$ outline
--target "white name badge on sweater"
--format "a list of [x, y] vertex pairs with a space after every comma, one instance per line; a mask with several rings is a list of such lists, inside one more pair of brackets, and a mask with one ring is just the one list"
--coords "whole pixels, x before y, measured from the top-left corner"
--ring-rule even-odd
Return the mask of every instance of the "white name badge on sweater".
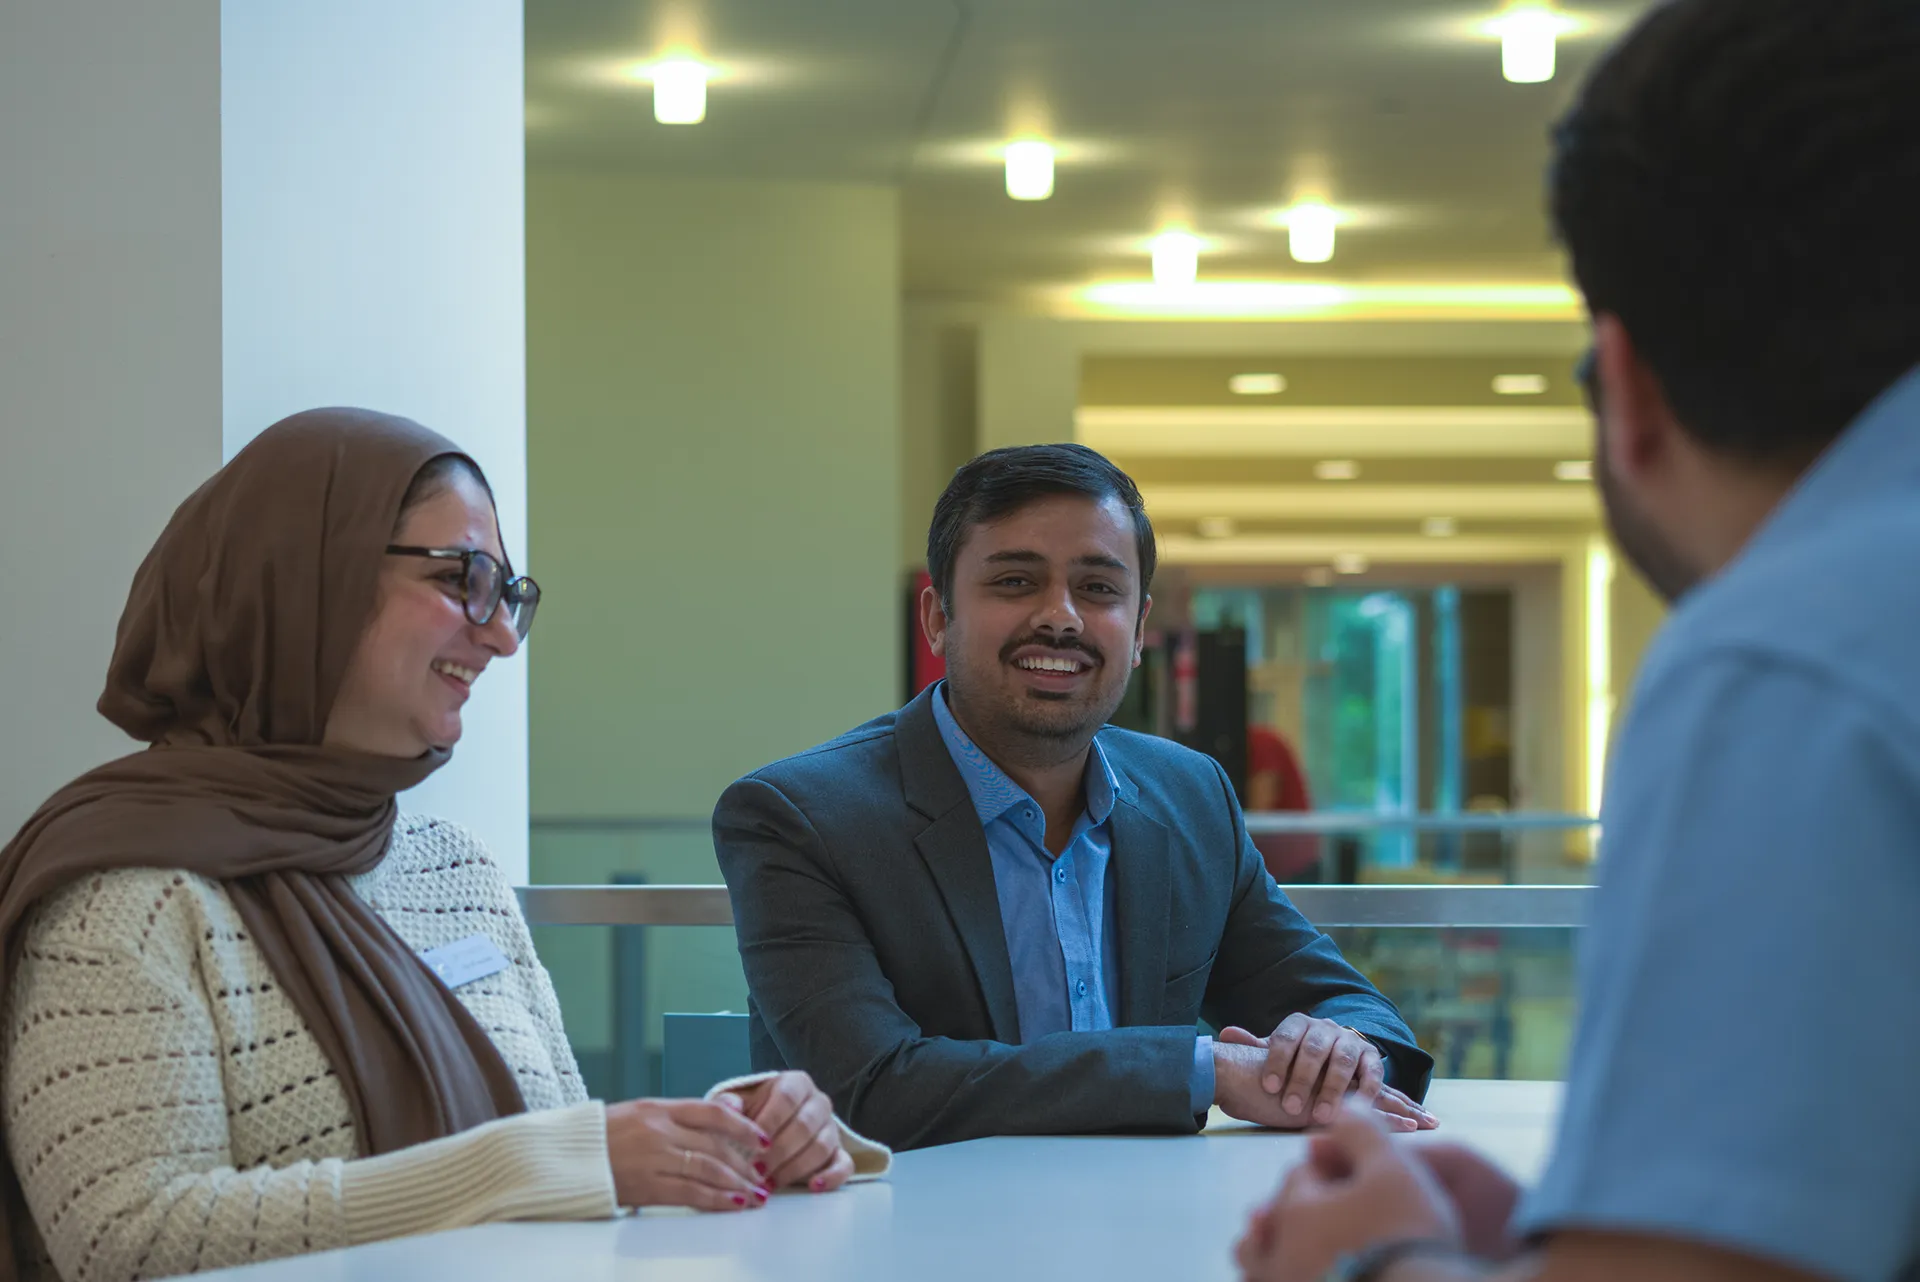
[[508, 958], [492, 941], [482, 935], [477, 934], [423, 952], [419, 955], [431, 971], [450, 988], [456, 988], [499, 972], [510, 964]]

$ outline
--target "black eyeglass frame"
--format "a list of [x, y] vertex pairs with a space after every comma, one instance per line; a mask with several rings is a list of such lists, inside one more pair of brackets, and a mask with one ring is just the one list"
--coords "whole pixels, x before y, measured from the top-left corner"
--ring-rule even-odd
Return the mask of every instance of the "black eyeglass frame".
[[1573, 372], [1576, 383], [1581, 388], [1590, 412], [1598, 414], [1600, 406], [1597, 372], [1597, 350], [1591, 343], [1576, 361]]
[[[485, 626], [491, 622], [502, 604], [509, 605], [511, 622], [518, 640], [525, 641], [542, 594], [537, 582], [526, 576], [513, 576], [510, 568], [481, 549], [441, 548], [407, 545], [386, 545], [386, 554], [444, 560], [458, 560], [462, 567], [461, 585], [463, 609], [469, 621], [478, 626]], [[495, 580], [500, 586], [482, 614], [477, 614], [471, 586], [475, 559], [481, 559], [499, 569]]]

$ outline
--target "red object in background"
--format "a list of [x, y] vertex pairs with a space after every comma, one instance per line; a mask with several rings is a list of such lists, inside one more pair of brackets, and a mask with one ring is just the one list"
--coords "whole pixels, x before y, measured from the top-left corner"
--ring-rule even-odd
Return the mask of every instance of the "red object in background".
[[1275, 776], [1278, 782], [1278, 792], [1270, 809], [1285, 811], [1309, 811], [1312, 807], [1307, 782], [1295, 755], [1282, 736], [1268, 726], [1256, 723], [1248, 727], [1248, 779], [1262, 774]]
[[[1306, 812], [1313, 809], [1306, 778], [1293, 751], [1275, 730], [1258, 723], [1248, 725], [1247, 808], [1286, 812]], [[1251, 837], [1269, 871], [1279, 882], [1301, 881], [1309, 874], [1317, 881], [1321, 858], [1321, 839], [1317, 833], [1257, 833]]]
[[921, 622], [920, 601], [923, 591], [932, 585], [930, 575], [923, 569], [912, 577], [907, 595], [907, 633], [908, 639], [907, 686], [906, 697], [909, 701], [928, 686], [944, 678], [946, 671], [944, 658], [934, 653], [929, 645]]
[[1173, 719], [1175, 735], [1183, 738], [1192, 734], [1197, 727], [1199, 718], [1198, 661], [1194, 636], [1191, 630], [1184, 630], [1176, 636], [1171, 668], [1173, 692]]

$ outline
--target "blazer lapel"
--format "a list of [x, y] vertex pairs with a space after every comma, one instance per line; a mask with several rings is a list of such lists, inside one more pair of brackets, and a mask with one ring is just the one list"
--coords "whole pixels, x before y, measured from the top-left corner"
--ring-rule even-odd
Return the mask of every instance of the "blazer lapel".
[[939, 732], [929, 702], [939, 687], [934, 686], [903, 708], [895, 724], [901, 763], [903, 794], [908, 804], [933, 821], [914, 842], [936, 883], [971, 962], [987, 1009], [993, 1040], [1016, 1044], [1021, 1037], [1009, 951], [984, 830], [969, 794]]
[[984, 832], [970, 801], [939, 818], [916, 839], [916, 846], [931, 871], [974, 968], [988, 1012], [994, 1040], [1016, 1044], [1020, 1039], [1018, 1013], [1008, 947]]
[[1138, 808], [1135, 792], [1123, 779], [1123, 790], [1111, 813], [1113, 845], [1108, 875], [1115, 877], [1115, 906], [1120, 987], [1118, 1026], [1158, 1025], [1166, 989], [1170, 904], [1169, 834], [1167, 828]]

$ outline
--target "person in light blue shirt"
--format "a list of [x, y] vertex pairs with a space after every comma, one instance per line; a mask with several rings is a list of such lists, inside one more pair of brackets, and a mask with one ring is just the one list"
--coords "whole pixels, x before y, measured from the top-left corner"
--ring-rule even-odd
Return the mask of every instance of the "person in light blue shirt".
[[1596, 896], [1582, 950], [1580, 1013], [1555, 1149], [1540, 1185], [1525, 1194], [1486, 1162], [1458, 1148], [1399, 1149], [1362, 1115], [1346, 1114], [1240, 1242], [1242, 1273], [1261, 1282], [1495, 1278], [1538, 1282], [1915, 1282], [1920, 1279], [1920, 1096], [1900, 1073], [1920, 1061], [1920, 242], [1920, 7], [1911, 0], [1679, 0], [1656, 8], [1600, 67], [1555, 135], [1552, 209], [1594, 319], [1585, 377], [1597, 424], [1595, 471], [1611, 528], [1627, 557], [1676, 608], [1646, 657], [1611, 759]]
[[[1106, 874], [1113, 847], [1108, 820], [1119, 784], [1097, 739], [1092, 742], [1084, 780], [1085, 808], [1075, 821], [1064, 849], [1057, 857], [1046, 847], [1046, 822], [1037, 803], [965, 734], [950, 711], [943, 681], [932, 702], [935, 722], [983, 824], [1011, 963], [1022, 1041], [1061, 1031], [1094, 1031], [1114, 1028], [1112, 996], [1120, 992], [1117, 933], [1106, 925], [1115, 918], [1112, 883]], [[1213, 1102], [1216, 1084], [1210, 1037], [1196, 1035], [1189, 1099], [1191, 1112], [1204, 1114]], [[1392, 1062], [1381, 1058], [1382, 1081], [1391, 1084]]]
[[[982, 822], [1012, 968], [1017, 1012], [1023, 1042], [1052, 1031], [1100, 1031], [1114, 1026], [1109, 995], [1119, 992], [1116, 934], [1105, 927], [1115, 916], [1107, 871], [1113, 847], [1108, 821], [1117, 790], [1117, 780], [1097, 739], [1092, 743], [1084, 778], [1084, 809], [1074, 821], [1063, 851], [1056, 857], [1046, 846], [1046, 822], [1037, 803], [965, 734], [952, 714], [943, 682], [932, 704], [935, 722]], [[1211, 1058], [1204, 1058], [1194, 1091], [1196, 1113], [1212, 1103]]]
[[715, 850], [729, 891], [750, 1004], [749, 1041], [755, 1067], [785, 1066], [810, 1073], [861, 1130], [900, 1149], [1010, 1133], [1192, 1132], [1215, 1105], [1241, 1119], [1296, 1129], [1327, 1122], [1349, 1093], [1407, 1131], [1435, 1125], [1419, 1103], [1433, 1065], [1391, 1003], [1296, 910], [1263, 867], [1224, 769], [1211, 758], [1165, 739], [1108, 725], [1141, 656], [1155, 559], [1152, 527], [1136, 485], [1109, 461], [1077, 443], [991, 450], [960, 468], [934, 508], [921, 613], [930, 646], [947, 660], [947, 679], [889, 713], [735, 782], [714, 807]]

